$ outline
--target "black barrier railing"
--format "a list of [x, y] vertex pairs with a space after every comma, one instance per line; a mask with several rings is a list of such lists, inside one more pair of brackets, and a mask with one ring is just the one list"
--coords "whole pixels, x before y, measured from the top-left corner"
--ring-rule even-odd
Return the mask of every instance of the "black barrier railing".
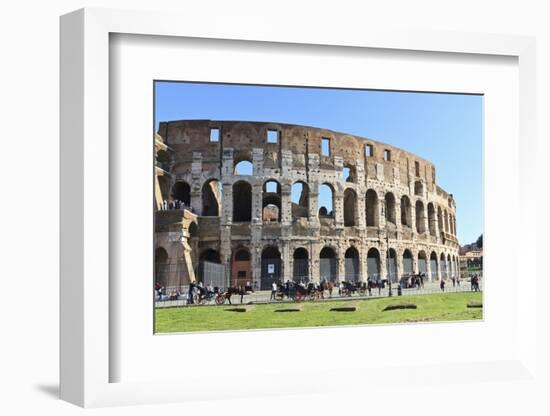
[[[470, 282], [465, 280], [457, 281], [453, 284], [452, 279], [447, 279], [442, 289], [439, 282], [426, 282], [424, 286], [406, 287], [396, 284], [392, 284], [392, 297], [418, 295], [426, 295], [440, 293], [475, 292], [477, 291], [482, 292], [483, 288], [482, 281], [479, 282], [477, 287]], [[388, 297], [389, 293], [389, 285], [386, 283], [370, 289], [360, 289], [350, 292], [338, 284], [333, 287], [331, 295], [328, 290], [323, 291], [323, 297], [314, 301], [354, 299], [367, 299]], [[155, 307], [192, 306], [197, 304], [198, 293], [193, 293], [193, 304], [189, 300], [189, 294], [187, 285], [176, 288], [171, 288], [166, 290], [166, 295], [159, 296], [157, 291], [155, 291]], [[271, 291], [267, 290], [252, 292], [247, 292], [243, 298], [243, 303], [273, 303], [271, 296]], [[216, 294], [215, 293], [207, 299], [203, 300], [202, 304], [211, 305], [216, 304]], [[275, 302], [295, 302], [295, 300], [285, 296], [281, 297], [279, 296]], [[169, 293], [176, 293], [176, 289], [181, 295], [175, 298], [170, 296]], [[240, 296], [236, 296], [232, 301], [234, 303], [240, 303]], [[401, 290], [397, 289], [401, 286]]]

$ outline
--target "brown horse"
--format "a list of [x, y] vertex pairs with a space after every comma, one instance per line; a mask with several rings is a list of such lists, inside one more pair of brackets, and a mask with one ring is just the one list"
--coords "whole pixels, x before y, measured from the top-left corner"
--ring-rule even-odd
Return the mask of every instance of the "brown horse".
[[224, 297], [224, 302], [226, 298], [231, 305], [231, 296], [234, 295], [239, 295], [240, 297], [240, 302], [242, 305], [244, 296], [252, 292], [253, 294], [253, 291], [251, 287], [247, 287], [239, 286], [237, 287], [230, 287], [222, 294]]
[[335, 283], [332, 281], [323, 281], [321, 284], [321, 298], [324, 299], [324, 292], [327, 291], [328, 291], [329, 295], [329, 298], [332, 298], [332, 293], [335, 286]]

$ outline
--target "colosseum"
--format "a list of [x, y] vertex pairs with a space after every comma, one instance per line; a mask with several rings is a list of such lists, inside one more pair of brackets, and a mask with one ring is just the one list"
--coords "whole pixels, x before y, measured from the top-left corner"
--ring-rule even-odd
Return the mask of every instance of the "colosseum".
[[263, 122], [180, 120], [160, 123], [155, 139], [155, 281], [167, 287], [182, 286], [192, 281], [204, 281], [219, 286], [252, 284], [257, 289], [267, 289], [275, 279], [300, 281], [388, 279], [395, 283], [403, 275], [422, 272], [433, 281], [458, 275], [458, 241], [456, 237], [456, 207], [453, 196], [436, 185], [436, 169], [434, 164], [404, 150], [373, 140], [315, 127]]

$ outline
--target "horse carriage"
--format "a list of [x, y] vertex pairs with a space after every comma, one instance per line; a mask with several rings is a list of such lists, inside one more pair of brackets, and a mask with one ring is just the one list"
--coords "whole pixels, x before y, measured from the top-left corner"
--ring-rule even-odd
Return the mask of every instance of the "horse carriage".
[[240, 303], [243, 303], [244, 296], [250, 294], [254, 292], [253, 288], [250, 286], [239, 286], [235, 287], [229, 287], [226, 291], [218, 293], [215, 297], [215, 303], [218, 305], [224, 304], [226, 300], [231, 304], [231, 297], [234, 295], [240, 296]]

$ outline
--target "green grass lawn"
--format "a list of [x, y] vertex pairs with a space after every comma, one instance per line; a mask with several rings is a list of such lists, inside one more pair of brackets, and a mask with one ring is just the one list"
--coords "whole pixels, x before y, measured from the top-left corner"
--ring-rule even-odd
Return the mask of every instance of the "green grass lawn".
[[[427, 322], [482, 319], [483, 308], [467, 308], [468, 303], [482, 303], [482, 292], [464, 292], [385, 298], [377, 298], [360, 300], [326, 301], [295, 303], [240, 305], [200, 306], [191, 307], [159, 308], [155, 310], [155, 333], [233, 330], [271, 328], [333, 326], [340, 325]], [[417, 309], [402, 309], [387, 311], [382, 310], [388, 305], [398, 303], [414, 303]], [[358, 309], [354, 312], [334, 312], [329, 309], [340, 306], [354, 306]], [[300, 312], [274, 312], [276, 309], [299, 308]], [[247, 312], [232, 312], [226, 310], [235, 307], [245, 307]]]

